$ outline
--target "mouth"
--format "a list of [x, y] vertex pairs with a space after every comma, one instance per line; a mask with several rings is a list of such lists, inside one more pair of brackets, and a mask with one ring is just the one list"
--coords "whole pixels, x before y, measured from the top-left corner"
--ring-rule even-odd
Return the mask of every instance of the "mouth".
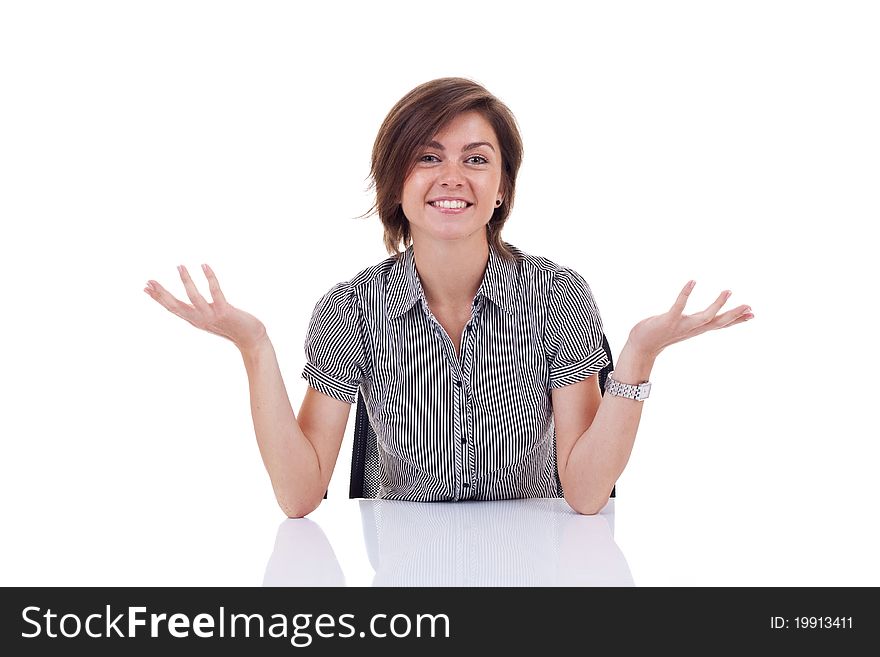
[[428, 202], [428, 205], [441, 212], [449, 214], [454, 214], [463, 212], [474, 204], [461, 200], [456, 200], [442, 199]]

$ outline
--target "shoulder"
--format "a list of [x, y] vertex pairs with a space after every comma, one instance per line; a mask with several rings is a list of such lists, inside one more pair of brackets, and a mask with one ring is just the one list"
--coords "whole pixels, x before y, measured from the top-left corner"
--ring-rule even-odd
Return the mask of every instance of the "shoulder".
[[353, 291], [362, 291], [365, 289], [384, 282], [391, 270], [398, 261], [398, 257], [391, 256], [376, 264], [366, 268], [357, 273], [349, 282]]
[[372, 266], [363, 269], [350, 279], [336, 283], [324, 296], [324, 298], [337, 300], [348, 299], [355, 299], [370, 288], [378, 284], [383, 284], [389, 272], [398, 260], [392, 256]]
[[510, 244], [505, 242], [506, 246], [516, 258], [515, 263], [519, 277], [525, 281], [532, 281], [548, 285], [555, 286], [575, 281], [584, 281], [583, 277], [574, 268], [564, 265], [545, 257], [528, 253]]

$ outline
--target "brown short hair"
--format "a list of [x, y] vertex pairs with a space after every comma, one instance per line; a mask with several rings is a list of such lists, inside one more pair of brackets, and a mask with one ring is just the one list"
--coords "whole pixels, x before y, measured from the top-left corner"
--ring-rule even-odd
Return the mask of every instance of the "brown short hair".
[[400, 201], [405, 180], [416, 165], [418, 152], [446, 125], [457, 116], [468, 111], [478, 111], [493, 126], [501, 151], [503, 204], [495, 209], [487, 227], [487, 239], [504, 259], [513, 259], [514, 255], [500, 238], [500, 232], [508, 217], [514, 202], [516, 177], [523, 157], [523, 146], [516, 120], [509, 108], [481, 85], [471, 80], [457, 77], [447, 77], [433, 80], [417, 86], [397, 102], [383, 121], [373, 146], [370, 177], [376, 196], [373, 207], [365, 216], [378, 214], [384, 228], [384, 242], [389, 254], [400, 256], [399, 246], [406, 248], [412, 244], [409, 223], [403, 212]]

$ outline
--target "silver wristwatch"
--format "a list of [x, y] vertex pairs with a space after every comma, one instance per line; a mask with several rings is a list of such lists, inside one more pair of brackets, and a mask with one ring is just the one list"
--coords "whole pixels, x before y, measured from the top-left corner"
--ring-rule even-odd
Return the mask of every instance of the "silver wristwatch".
[[622, 383], [612, 378], [613, 371], [608, 374], [605, 385], [605, 392], [615, 396], [619, 396], [629, 398], [638, 401], [643, 401], [649, 397], [651, 387], [651, 383], [646, 381], [636, 385]]

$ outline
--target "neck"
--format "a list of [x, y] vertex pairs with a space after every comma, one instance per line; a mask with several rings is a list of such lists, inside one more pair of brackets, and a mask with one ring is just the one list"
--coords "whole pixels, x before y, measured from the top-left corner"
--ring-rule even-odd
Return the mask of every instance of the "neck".
[[469, 308], [483, 279], [488, 261], [489, 251], [488, 240], [482, 239], [468, 243], [454, 242], [433, 242], [423, 248], [419, 248], [419, 243], [414, 240], [413, 246], [416, 268], [428, 303], [434, 312], [438, 309]]

